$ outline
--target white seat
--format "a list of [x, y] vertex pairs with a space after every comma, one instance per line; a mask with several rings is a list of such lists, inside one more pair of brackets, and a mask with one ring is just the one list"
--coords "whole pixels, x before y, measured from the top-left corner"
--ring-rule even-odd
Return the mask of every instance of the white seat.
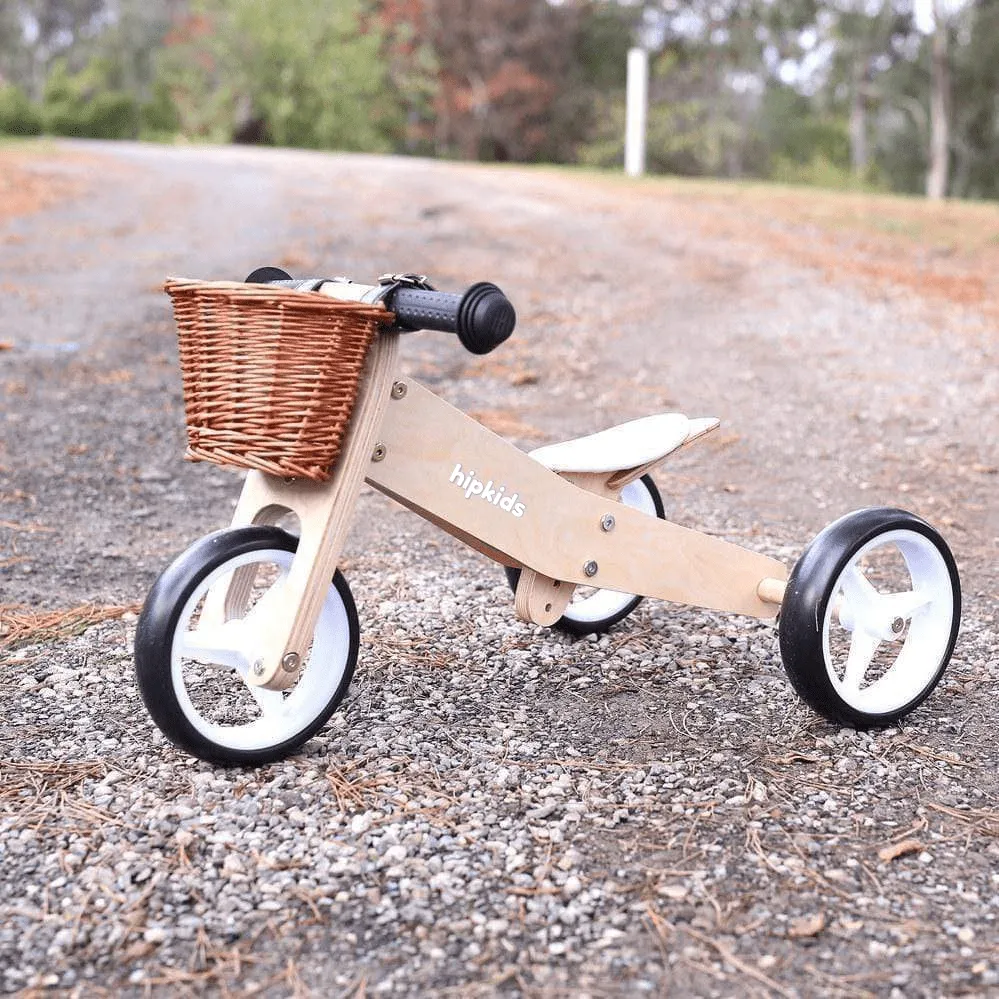
[[658, 461], [688, 442], [718, 427], [719, 420], [712, 418], [691, 419], [677, 412], [650, 416], [627, 422], [590, 435], [542, 447], [530, 452], [530, 456], [551, 470], [558, 472], [603, 473], [635, 468]]

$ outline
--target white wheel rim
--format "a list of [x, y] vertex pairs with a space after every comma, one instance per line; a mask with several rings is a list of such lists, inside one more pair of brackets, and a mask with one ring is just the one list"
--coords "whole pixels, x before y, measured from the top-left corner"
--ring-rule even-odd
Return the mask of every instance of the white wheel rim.
[[[837, 695], [853, 709], [871, 715], [891, 713], [905, 707], [926, 691], [935, 681], [947, 655], [954, 616], [954, 594], [948, 566], [936, 545], [928, 537], [907, 529], [886, 532], [866, 544], [853, 557], [835, 580], [823, 622], [823, 651], [827, 675]], [[878, 551], [893, 548], [898, 552], [909, 577], [908, 586], [879, 588], [878, 581], [869, 579], [863, 565]], [[843, 655], [846, 634], [850, 648]]]
[[[266, 626], [259, 611], [270, 605], [286, 579], [294, 554], [277, 548], [246, 553], [222, 564], [201, 582], [182, 609], [172, 642], [171, 655], [172, 684], [179, 704], [189, 723], [206, 739], [231, 750], [258, 751], [277, 746], [297, 736], [311, 725], [337, 692], [349, 662], [350, 630], [346, 608], [335, 586], [329, 587], [313, 637], [311, 652], [298, 680], [289, 693], [248, 686], [244, 679], [260, 645], [260, 630]], [[244, 617], [206, 629], [190, 630], [191, 619], [203, 599], [214, 586], [226, 586], [228, 579], [239, 567], [264, 564], [278, 566], [279, 576]], [[219, 670], [229, 684], [241, 685], [237, 692], [249, 691], [260, 714], [243, 724], [224, 724], [206, 717], [192, 699], [184, 664], [190, 668], [203, 663], [202, 677], [210, 670]]]
[[[574, 597], [566, 609], [564, 616], [574, 622], [582, 624], [593, 624], [615, 616], [625, 610], [635, 598], [632, 594], [606, 589], [596, 589], [582, 596]], [[627, 484], [621, 492], [620, 501], [625, 505], [654, 517], [658, 514], [652, 494], [640, 479]]]

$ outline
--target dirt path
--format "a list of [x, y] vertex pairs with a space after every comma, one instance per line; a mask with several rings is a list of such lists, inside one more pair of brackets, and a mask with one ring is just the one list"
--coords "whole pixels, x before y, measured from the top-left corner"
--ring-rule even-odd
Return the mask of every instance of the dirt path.
[[[864, 736], [836, 731], [799, 707], [775, 671], [772, 640], [735, 622], [687, 612], [643, 611], [610, 645], [569, 647], [512, 623], [498, 626], [503, 580], [408, 516], [397, 516], [388, 501], [366, 493], [348, 554], [362, 612], [385, 618], [370, 625], [373, 659], [400, 649], [392, 608], [423, 600], [447, 640], [485, 641], [475, 621], [455, 619], [453, 590], [486, 601], [487, 626], [542, 667], [527, 713], [515, 715], [523, 739], [552, 739], [552, 756], [622, 768], [633, 787], [619, 804], [628, 819], [579, 824], [567, 872], [594, 889], [599, 940], [580, 936], [568, 954], [555, 936], [487, 929], [477, 953], [419, 944], [418, 919], [386, 924], [373, 901], [356, 912], [333, 899], [315, 925], [287, 945], [256, 953], [256, 982], [295, 958], [305, 987], [320, 988], [328, 968], [342, 971], [340, 988], [381, 982], [401, 995], [450, 988], [512, 993], [584, 984], [593, 994], [615, 994], [617, 980], [708, 994], [890, 994], [984, 993], [999, 982], [995, 958], [999, 832], [995, 634], [999, 631], [999, 333], [990, 300], [956, 304], [915, 285], [837, 269], [822, 262], [859, 250], [794, 217], [768, 219], [738, 196], [530, 170], [302, 153], [114, 145], [69, 146], [32, 164], [36, 174], [57, 176], [64, 194], [55, 204], [0, 222], [0, 584], [3, 604], [53, 610], [139, 602], [163, 565], [194, 538], [227, 523], [239, 477], [208, 466], [185, 466], [179, 377], [168, 303], [158, 288], [166, 275], [238, 279], [265, 262], [299, 274], [425, 271], [446, 289], [495, 280], [518, 305], [517, 337], [490, 358], [472, 359], [447, 338], [425, 334], [403, 344], [407, 368], [448, 398], [524, 446], [582, 433], [657, 410], [720, 416], [724, 427], [704, 444], [679, 455], [659, 477], [671, 518], [793, 560], [816, 530], [844, 511], [875, 504], [906, 506], [944, 530], [960, 563], [965, 590], [965, 629], [946, 683], [904, 731]], [[184, 795], [184, 760], [155, 738], [132, 692], [110, 695], [128, 714], [109, 726], [113, 745], [84, 740], [60, 752], [61, 724], [37, 691], [50, 674], [37, 664], [87, 671], [88, 654], [127, 674], [126, 636], [116, 622], [69, 643], [12, 653], [0, 668], [18, 679], [0, 758], [92, 767], [71, 788], [91, 807], [110, 766], [149, 789]], [[197, 985], [209, 989], [238, 980], [220, 955], [228, 941], [258, 940], [268, 912], [247, 917], [233, 937], [205, 925], [212, 964], [202, 942], [95, 931], [84, 941], [46, 951], [58, 929], [46, 917], [20, 915], [41, 947], [33, 952], [0, 934], [0, 965], [31, 968], [6, 979], [9, 989], [45, 974], [67, 987], [160, 980], [203, 950]], [[373, 666], [350, 712], [383, 712], [386, 698], [425, 697], [392, 671]], [[475, 769], [476, 739], [469, 732], [507, 714], [494, 676], [494, 693], [466, 716], [454, 763]], [[73, 849], [57, 828], [22, 842], [16, 865]], [[340, 731], [302, 758], [302, 768], [352, 758]], [[486, 808], [484, 843], [503, 817], [521, 824], [532, 803], [503, 795], [494, 823]], [[219, 794], [241, 796], [273, 776], [231, 777]], [[654, 787], [643, 768], [671, 760], [675, 779]], [[887, 863], [877, 850], [908, 837], [919, 846]], [[347, 923], [356, 944], [338, 950], [328, 919]], [[386, 877], [357, 869], [357, 883], [388, 892]], [[167, 916], [198, 911], [195, 898], [170, 901]], [[601, 672], [600, 694], [574, 682], [593, 669]], [[54, 783], [36, 785], [33, 800], [58, 802]], [[392, 949], [392, 933], [414, 942], [416, 957]], [[666, 655], [677, 675], [660, 680], [656, 656]], [[364, 839], [347, 823], [334, 829], [344, 843]], [[80, 710], [100, 727], [102, 698]], [[130, 806], [99, 805], [138, 821]], [[521, 901], [536, 889], [505, 886]]]

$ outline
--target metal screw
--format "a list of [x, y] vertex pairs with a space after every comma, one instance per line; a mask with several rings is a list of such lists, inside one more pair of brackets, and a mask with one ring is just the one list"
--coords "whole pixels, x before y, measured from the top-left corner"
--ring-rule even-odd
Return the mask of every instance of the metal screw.
[[290, 673], [295, 671], [299, 668], [300, 662], [300, 658], [298, 654], [294, 652], [289, 652], [282, 658], [282, 666], [285, 671]]
[[402, 381], [396, 381], [393, 385], [391, 391], [391, 398], [398, 400], [403, 398], [407, 393], [407, 384]]
[[374, 448], [371, 459], [374, 462], [380, 462], [386, 457], [386, 448], [384, 444], [378, 443]]
[[252, 666], [252, 671], [255, 676], [262, 676], [265, 671], [264, 663], [263, 659], [257, 659]]
[[901, 634], [905, 627], [905, 623], [904, 619], [900, 617], [896, 617], [893, 621], [891, 627], [893, 634], [897, 635]]
[[584, 574], [588, 577], [592, 577], [596, 575], [598, 571], [598, 566], [597, 562], [593, 560], [588, 560], [583, 567]]
[[609, 532], [614, 529], [616, 522], [614, 516], [610, 514], [605, 514], [600, 521], [600, 526], [603, 532]]

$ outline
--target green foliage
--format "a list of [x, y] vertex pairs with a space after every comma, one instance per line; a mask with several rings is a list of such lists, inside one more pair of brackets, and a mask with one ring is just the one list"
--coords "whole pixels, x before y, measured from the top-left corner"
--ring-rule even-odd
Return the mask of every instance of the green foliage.
[[[642, 35], [653, 51], [646, 161], [651, 171], [696, 175], [750, 176], [834, 187], [882, 185], [904, 193], [924, 191], [929, 157], [931, 75], [928, 40], [915, 27], [914, 0], [670, 0], [197, 0], [0, 0], [0, 134], [167, 138], [178, 134], [208, 141], [251, 141], [320, 148], [556, 161], [620, 168], [623, 158], [626, 53], [644, 24], [658, 27]], [[951, 84], [950, 194], [999, 199], [999, 0], [945, 4]]]
[[574, 62], [578, 66], [579, 76], [585, 86], [602, 91], [624, 89], [626, 81], [626, 64], [627, 52], [632, 44], [634, 25], [634, 17], [629, 8], [610, 3], [596, 3], [589, 7], [576, 38], [576, 56]]
[[139, 115], [138, 103], [135, 96], [107, 85], [113, 67], [103, 59], [92, 59], [80, 73], [71, 73], [63, 60], [57, 62], [50, 73], [43, 96], [42, 113], [46, 133], [64, 136], [109, 139], [128, 139], [138, 137]]
[[161, 79], [153, 84], [151, 98], [139, 107], [140, 129], [140, 136], [147, 139], [159, 139], [170, 138], [177, 134], [180, 127], [180, 117], [168, 88]]
[[411, 154], [431, 155], [435, 152], [433, 138], [436, 118], [434, 104], [440, 90], [441, 65], [438, 55], [428, 37], [421, 30], [420, 15], [421, 9], [418, 4], [413, 8], [401, 10], [383, 26], [384, 35], [380, 56], [385, 65], [387, 77], [386, 99], [393, 101], [404, 124], [396, 148]]
[[360, 3], [348, 1], [322, 8], [307, 0], [289, 0], [261, 15], [261, 5], [251, 0], [237, 0], [229, 4], [236, 34], [243, 42], [230, 61], [231, 71], [238, 75], [255, 111], [263, 116], [275, 144], [387, 152], [391, 148], [390, 135], [400, 126], [391, 103], [383, 99], [386, 81], [379, 53], [381, 38], [374, 30], [359, 32]]
[[820, 153], [815, 153], [809, 161], [803, 162], [778, 155], [773, 157], [767, 179], [780, 183], [816, 187], [835, 190], [883, 190], [883, 185], [879, 182], [876, 172], [872, 170], [864, 177], [858, 178], [851, 167], [832, 161]]
[[732, 171], [726, 170], [725, 151], [738, 143], [737, 125], [729, 118], [715, 114], [710, 102], [693, 98], [669, 103], [662, 102], [649, 110], [647, 142], [647, 164], [652, 171], [692, 176], [725, 174]]
[[135, 97], [120, 90], [95, 93], [84, 106], [80, 134], [93, 138], [110, 139], [133, 139], [139, 136], [139, 109]]
[[870, 167], [864, 176], [858, 177], [852, 168], [847, 123], [841, 116], [814, 109], [808, 98], [786, 85], [775, 83], [767, 87], [754, 126], [754, 133], [761, 158], [759, 173], [777, 182], [840, 189], [865, 189], [878, 186], [875, 169]]
[[597, 125], [588, 141], [581, 144], [577, 152], [577, 159], [580, 164], [588, 167], [608, 169], [623, 165], [624, 145], [624, 135], [626, 114], [624, 96], [617, 95], [609, 98], [598, 98], [594, 108]]
[[41, 133], [43, 125], [41, 113], [28, 99], [25, 93], [18, 87], [12, 85], [0, 86], [0, 134], [12, 136], [33, 136]]
[[991, 1], [974, 4], [966, 18], [964, 44], [953, 45], [952, 67], [954, 103], [953, 180], [953, 193], [963, 197], [999, 199], [999, 58], [999, 2]]
[[[593, 2], [581, 5], [578, 10], [553, 8], [549, 25], [550, 45], [566, 45], [569, 49], [564, 69], [543, 58], [538, 61], [539, 78], [547, 65], [544, 87], [548, 89], [552, 99], [540, 116], [543, 139], [537, 146], [533, 159], [551, 162], [583, 162], [603, 166], [620, 163], [622, 155], [623, 109], [627, 52], [632, 43], [635, 12], [614, 3]], [[607, 133], [610, 121], [621, 127], [614, 134]], [[517, 127], [512, 119], [509, 127]]]
[[232, 82], [227, 79], [214, 48], [212, 36], [213, 24], [206, 16], [201, 15], [184, 20], [166, 37], [164, 46], [155, 54], [154, 65], [153, 102], [158, 103], [164, 118], [169, 116], [175, 123], [175, 130], [188, 138], [216, 142], [230, 142], [235, 128], [235, 98]]
[[252, 130], [256, 136], [277, 145], [389, 152], [402, 131], [402, 111], [392, 95], [380, 50], [383, 39], [372, 23], [363, 21], [364, 8], [358, 0], [345, 0], [319, 5], [306, 0], [285, 0], [280, 4], [266, 4], [256, 0], [203, 0], [189, 32], [168, 46], [159, 65], [158, 83], [172, 96], [180, 126], [186, 133], [213, 139], [229, 139]]

